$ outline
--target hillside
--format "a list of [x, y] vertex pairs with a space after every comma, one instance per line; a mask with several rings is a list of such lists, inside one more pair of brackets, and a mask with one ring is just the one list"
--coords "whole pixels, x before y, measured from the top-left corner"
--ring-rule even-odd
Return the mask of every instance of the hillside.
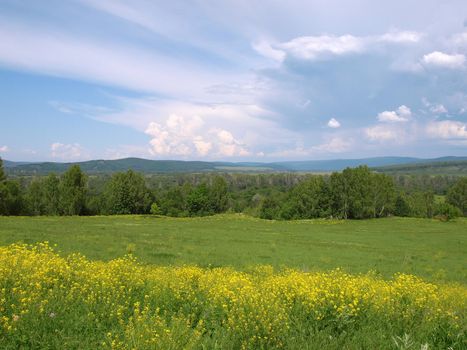
[[424, 159], [405, 157], [378, 157], [374, 158], [297, 161], [274, 162], [270, 163], [250, 162], [219, 162], [164, 160], [152, 160], [136, 158], [129, 158], [114, 160], [95, 160], [69, 163], [49, 162], [41, 162], [35, 163], [4, 161], [4, 165], [9, 175], [44, 175], [52, 172], [63, 173], [72, 165], [77, 164], [88, 174], [105, 174], [132, 169], [138, 172], [149, 173], [212, 172], [243, 172], [256, 173], [279, 172], [322, 172], [339, 171], [347, 167], [355, 167], [361, 165], [366, 165], [379, 172], [390, 173], [417, 173], [450, 174], [458, 175], [467, 173], [467, 157], [446, 157], [431, 159]]
[[449, 160], [433, 162], [415, 163], [409, 164], [395, 165], [380, 167], [374, 167], [373, 170], [384, 173], [394, 175], [411, 174], [415, 174], [419, 175], [423, 174], [436, 175], [460, 175], [467, 176], [467, 160]]

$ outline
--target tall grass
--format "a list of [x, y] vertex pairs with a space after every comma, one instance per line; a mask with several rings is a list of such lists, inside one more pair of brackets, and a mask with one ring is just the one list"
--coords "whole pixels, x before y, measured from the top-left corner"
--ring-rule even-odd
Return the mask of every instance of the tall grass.
[[389, 349], [403, 348], [458, 349], [465, 348], [466, 311], [467, 289], [459, 285], [437, 285], [426, 282], [412, 275], [399, 274], [388, 281], [371, 274], [350, 275], [338, 270], [322, 273], [307, 273], [294, 270], [273, 271], [271, 267], [261, 266], [242, 272], [229, 268], [205, 269], [193, 266], [175, 267], [142, 266], [129, 256], [107, 262], [91, 261], [76, 253], [62, 258], [45, 243], [35, 246], [15, 245], [0, 248], [0, 343], [2, 349], [272, 349], [280, 348], [297, 349], [352, 349], [356, 348]]

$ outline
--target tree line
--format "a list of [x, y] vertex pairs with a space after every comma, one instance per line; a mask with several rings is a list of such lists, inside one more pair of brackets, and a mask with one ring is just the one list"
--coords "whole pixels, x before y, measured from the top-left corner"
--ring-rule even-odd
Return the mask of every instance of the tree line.
[[[87, 176], [76, 164], [60, 176], [53, 174], [31, 179], [7, 179], [0, 158], [0, 215], [103, 215], [126, 214], [155, 214], [171, 216], [201, 216], [227, 212], [241, 212], [266, 219], [279, 219], [284, 220], [322, 218], [354, 219], [377, 218], [393, 215], [402, 216], [449, 218], [467, 214], [467, 177], [440, 179], [436, 176], [430, 180], [426, 177], [394, 177], [373, 172], [366, 166], [347, 169], [327, 175], [285, 174], [265, 174], [255, 175], [233, 174], [191, 174], [155, 176], [146, 177], [131, 170], [116, 173], [111, 176]], [[434, 194], [446, 194], [445, 199]]]

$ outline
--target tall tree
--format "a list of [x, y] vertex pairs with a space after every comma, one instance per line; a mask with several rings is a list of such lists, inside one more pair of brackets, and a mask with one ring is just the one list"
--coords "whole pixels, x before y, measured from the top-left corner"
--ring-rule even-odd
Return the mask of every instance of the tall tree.
[[194, 188], [189, 194], [187, 198], [187, 206], [190, 216], [198, 216], [209, 215], [213, 213], [212, 206], [211, 206], [209, 189], [205, 183], [202, 183]]
[[50, 173], [43, 182], [44, 209], [47, 215], [60, 215], [60, 180], [54, 173]]
[[85, 208], [85, 202], [86, 186], [87, 180], [85, 174], [81, 170], [79, 165], [73, 165], [65, 172], [61, 179], [59, 188], [60, 196], [60, 212], [64, 215], [79, 215], [83, 213]]
[[446, 200], [449, 204], [453, 205], [460, 209], [464, 216], [467, 216], [467, 177], [462, 177], [450, 188], [447, 195]]
[[213, 180], [209, 190], [209, 195], [212, 211], [215, 213], [221, 213], [226, 211], [229, 199], [228, 194], [228, 189], [226, 180], [220, 176], [216, 176]]
[[347, 180], [343, 173], [335, 172], [331, 174], [330, 181], [330, 193], [331, 201], [332, 215], [338, 218], [348, 219], [350, 210], [350, 200], [349, 185]]
[[412, 193], [408, 196], [408, 200], [410, 208], [410, 216], [417, 217], [422, 217], [429, 218], [433, 216], [434, 210], [434, 196], [433, 192], [429, 191], [422, 192], [419, 191]]
[[176, 186], [169, 189], [164, 195], [160, 197], [159, 201], [161, 212], [161, 214], [175, 217], [182, 216], [186, 216], [186, 200], [183, 192], [181, 186]]
[[313, 176], [296, 185], [290, 193], [282, 211], [281, 216], [285, 219], [309, 219], [313, 218], [324, 217], [329, 214], [329, 202], [327, 197], [327, 186], [322, 176]]
[[130, 170], [124, 173], [117, 173], [113, 175], [107, 187], [106, 192], [107, 205], [109, 213], [114, 214], [142, 214], [148, 212], [152, 201], [151, 194], [146, 186], [145, 181], [142, 175], [134, 172]]
[[410, 207], [405, 195], [401, 193], [397, 197], [395, 202], [394, 213], [397, 216], [401, 217], [405, 217], [410, 216]]
[[7, 180], [4, 170], [3, 166], [3, 162], [0, 157], [0, 215], [19, 215], [22, 213], [24, 204], [21, 191], [21, 187], [18, 181], [11, 180]]
[[392, 206], [396, 194], [394, 184], [392, 178], [384, 174], [380, 174], [372, 173], [370, 179], [370, 196], [372, 204], [372, 214], [373, 218], [385, 216], [393, 209]]
[[25, 199], [28, 215], [42, 215], [47, 214], [45, 207], [44, 185], [44, 181], [40, 179], [36, 179], [32, 181], [27, 189]]
[[2, 182], [6, 180], [6, 177], [3, 166], [3, 161], [1, 157], [0, 158], [0, 182]]
[[23, 210], [23, 200], [20, 185], [18, 181], [11, 180], [7, 180], [0, 183], [0, 215], [18, 215], [22, 214]]
[[363, 219], [361, 218], [371, 217], [372, 213], [371, 184], [371, 173], [367, 166], [360, 166], [356, 168], [347, 168], [342, 171], [342, 173], [332, 173], [330, 180], [330, 188], [332, 196], [334, 216], [346, 219], [350, 218]]

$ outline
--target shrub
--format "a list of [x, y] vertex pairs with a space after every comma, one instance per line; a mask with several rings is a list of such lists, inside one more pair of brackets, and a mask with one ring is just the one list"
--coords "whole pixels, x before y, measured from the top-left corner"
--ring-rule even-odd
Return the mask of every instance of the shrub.
[[435, 217], [443, 221], [448, 221], [454, 219], [454, 218], [462, 216], [462, 213], [460, 209], [450, 204], [446, 203], [438, 203], [435, 209]]

